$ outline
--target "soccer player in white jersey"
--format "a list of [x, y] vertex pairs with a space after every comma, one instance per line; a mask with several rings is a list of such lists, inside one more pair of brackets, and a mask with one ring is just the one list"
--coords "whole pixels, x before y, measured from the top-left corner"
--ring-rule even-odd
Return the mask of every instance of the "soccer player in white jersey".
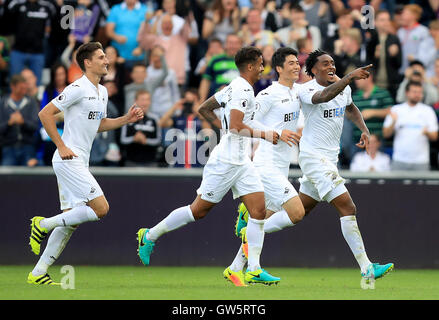
[[[30, 243], [33, 252], [39, 256], [41, 243], [51, 231], [47, 245], [36, 266], [28, 275], [28, 283], [40, 285], [60, 285], [52, 280], [46, 271], [60, 255], [77, 226], [87, 221], [97, 221], [105, 216], [109, 210], [109, 205], [99, 185], [88, 169], [90, 152], [93, 141], [97, 133], [116, 129], [128, 123], [136, 122], [143, 118], [143, 111], [134, 105], [130, 108], [127, 114], [121, 117], [112, 119], [106, 118], [108, 96], [106, 88], [99, 84], [101, 77], [107, 74], [108, 60], [100, 43], [96, 42], [90, 42], [79, 47], [76, 57], [78, 63], [84, 75], [64, 89], [60, 95], [47, 104], [39, 114], [40, 119], [45, 129], [57, 147], [52, 159], [54, 171], [57, 179], [62, 213], [49, 218], [39, 217], [32, 217]], [[55, 115], [64, 111], [64, 130], [61, 137], [57, 130], [55, 120]]]
[[[264, 225], [264, 233], [270, 233], [280, 230], [284, 227], [294, 225], [301, 221], [305, 213], [304, 209], [297, 192], [288, 179], [289, 168], [291, 159], [300, 139], [300, 134], [296, 134], [300, 108], [298, 93], [299, 84], [295, 84], [299, 77], [300, 67], [297, 57], [297, 53], [293, 48], [285, 47], [277, 49], [272, 58], [272, 65], [278, 75], [278, 80], [258, 94], [256, 98], [257, 109], [255, 118], [265, 125], [281, 131], [291, 131], [296, 143], [292, 145], [281, 141], [276, 145], [270, 144], [265, 141], [261, 140], [253, 158], [253, 162], [261, 178], [264, 188], [266, 208], [266, 218], [270, 217]], [[245, 283], [242, 271], [247, 261], [246, 256], [248, 255], [247, 248], [248, 244], [245, 240], [231, 265], [223, 271], [224, 278], [230, 281], [237, 286], [241, 286]], [[238, 218], [235, 231], [237, 236], [246, 230], [242, 223], [242, 219]], [[246, 212], [245, 205], [241, 203], [240, 210]]]
[[361, 113], [352, 101], [350, 83], [356, 79], [363, 79], [369, 76], [369, 70], [372, 65], [356, 69], [338, 81], [335, 78], [335, 66], [333, 58], [328, 54], [317, 49], [308, 56], [305, 65], [307, 74], [313, 78], [301, 87], [299, 94], [305, 118], [305, 123], [300, 143], [299, 164], [304, 176], [300, 180], [299, 195], [307, 214], [320, 202], [325, 201], [334, 206], [339, 213], [342, 233], [360, 267], [362, 276], [368, 283], [373, 278], [377, 279], [393, 269], [393, 263], [382, 265], [375, 263], [371, 263], [367, 255], [356, 219], [356, 207], [349, 193], [344, 184], [345, 180], [340, 176], [337, 168], [340, 140], [345, 115], [350, 120], [361, 130], [362, 134], [357, 146], [368, 151], [369, 131], [362, 117]]
[[[307, 215], [319, 202], [326, 201], [336, 208], [339, 213], [342, 233], [360, 267], [362, 276], [367, 283], [382, 276], [393, 269], [393, 262], [383, 265], [372, 263], [368, 259], [356, 219], [356, 207], [349, 193], [344, 184], [344, 180], [339, 174], [337, 167], [340, 139], [345, 114], [355, 124], [361, 129], [362, 133], [360, 141], [357, 146], [368, 151], [369, 131], [366, 126], [360, 112], [351, 99], [351, 91], [349, 84], [354, 80], [368, 77], [371, 65], [356, 69], [338, 81], [334, 61], [332, 57], [323, 51], [317, 50], [310, 54], [306, 62], [306, 71], [313, 79], [301, 85], [298, 91], [300, 101], [305, 118], [305, 123], [300, 142], [299, 165], [304, 175], [300, 180], [299, 197]], [[238, 219], [241, 228], [245, 227], [246, 213], [245, 207], [240, 207]], [[276, 225], [277, 231], [292, 225], [290, 221], [286, 220], [277, 220]], [[267, 226], [274, 224], [275, 215], [268, 218], [265, 224]], [[246, 238], [243, 236], [243, 246]]]
[[[204, 168], [201, 185], [197, 191], [197, 197], [191, 204], [174, 210], [164, 219], [151, 229], [141, 228], [138, 232], [138, 253], [143, 265], [149, 265], [152, 251], [158, 238], [168, 232], [179, 228], [189, 223], [204, 217], [224, 196], [231, 188], [235, 199], [239, 197], [246, 205], [250, 214], [247, 228], [248, 250], [248, 268], [245, 276], [248, 282], [268, 284], [278, 282], [280, 279], [271, 275], [262, 269], [259, 261], [263, 245], [264, 235], [263, 231], [265, 212], [264, 190], [258, 174], [248, 155], [251, 137], [258, 137], [276, 145], [279, 139], [287, 141], [289, 140], [270, 130], [253, 119], [255, 108], [254, 92], [252, 86], [260, 77], [263, 67], [262, 52], [254, 47], [244, 47], [238, 51], [235, 57], [235, 63], [240, 73], [239, 77], [234, 80], [226, 87], [204, 102], [200, 107], [199, 112], [209, 121], [222, 128], [225, 133], [221, 138], [219, 143], [213, 150], [207, 163]], [[221, 122], [215, 114], [214, 109], [223, 108]]]

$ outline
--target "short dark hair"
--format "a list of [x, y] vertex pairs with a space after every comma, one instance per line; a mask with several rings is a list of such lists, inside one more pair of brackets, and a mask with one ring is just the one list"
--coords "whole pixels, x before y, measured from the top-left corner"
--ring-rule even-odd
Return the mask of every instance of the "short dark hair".
[[245, 67], [247, 64], [256, 62], [262, 55], [262, 54], [261, 50], [255, 47], [251, 46], [247, 46], [240, 49], [235, 56], [235, 63], [239, 71], [243, 71]]
[[272, 67], [275, 71], [278, 77], [279, 75], [276, 69], [277, 66], [282, 67], [283, 67], [284, 64], [287, 56], [292, 55], [296, 56], [296, 58], [298, 54], [296, 50], [292, 48], [288, 47], [282, 47], [278, 49], [277, 49], [273, 55], [272, 58]]
[[92, 57], [94, 52], [99, 49], [103, 50], [103, 48], [100, 42], [88, 42], [90, 43], [83, 44], [77, 49], [76, 60], [78, 64], [82, 71], [86, 72], [84, 62], [85, 59], [89, 59], [89, 61]]
[[423, 88], [423, 86], [421, 82], [417, 81], [409, 81], [406, 86], [405, 88], [405, 92], [408, 92], [410, 89], [410, 87], [415, 86]]
[[419, 65], [423, 68], [425, 69], [425, 67], [423, 63], [419, 60], [413, 60], [409, 63], [409, 67], [413, 66], [414, 65]]
[[290, 7], [290, 11], [293, 10], [299, 12], [304, 12], [304, 10], [302, 6], [300, 4], [296, 3], [292, 3]]
[[309, 54], [308, 58], [306, 59], [305, 66], [307, 75], [308, 75], [313, 78], [314, 76], [314, 75], [311, 70], [317, 62], [319, 57], [328, 53], [319, 49], [317, 49]]

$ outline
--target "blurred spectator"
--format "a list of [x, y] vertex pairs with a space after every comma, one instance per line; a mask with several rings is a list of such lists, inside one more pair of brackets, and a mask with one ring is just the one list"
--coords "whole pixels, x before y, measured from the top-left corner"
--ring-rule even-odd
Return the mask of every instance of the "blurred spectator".
[[402, 46], [402, 64], [399, 71], [402, 76], [411, 61], [422, 59], [420, 49], [425, 46], [424, 42], [431, 42], [431, 37], [428, 28], [418, 22], [422, 14], [422, 8], [418, 5], [414, 4], [404, 5], [401, 17], [401, 27], [398, 29], [397, 34]]
[[137, 37], [140, 26], [149, 10], [153, 10], [137, 0], [125, 0], [122, 3], [114, 5], [111, 9], [107, 21], [106, 29], [107, 35], [111, 40], [111, 45], [117, 49], [121, 57], [125, 58], [125, 66], [129, 69], [131, 69], [135, 63], [144, 59], [144, 54], [134, 55], [133, 52], [138, 46]]
[[352, 14], [352, 10], [348, 9], [342, 9], [337, 16], [335, 24], [329, 24], [326, 37], [324, 37], [325, 41], [322, 45], [324, 50], [328, 52], [333, 53], [335, 48], [334, 47], [336, 40], [340, 39], [340, 36], [348, 30], [354, 27], [354, 18]]
[[263, 29], [263, 22], [260, 10], [254, 9], [250, 9], [246, 17], [246, 22], [242, 26], [241, 30], [238, 34], [243, 40], [244, 47], [249, 45], [256, 46], [260, 48], [264, 46], [269, 45], [274, 46], [276, 49], [280, 47], [280, 42], [276, 38], [276, 34], [269, 30]]
[[147, 68], [143, 63], [138, 63], [132, 68], [131, 75], [132, 82], [124, 86], [125, 108], [124, 113], [126, 113], [134, 102], [137, 91], [142, 90], [147, 90], [152, 96], [157, 88], [162, 85], [168, 74], [168, 69], [164, 57], [161, 57], [163, 61], [161, 70], [160, 76], [155, 77], [154, 80], [147, 78]]
[[427, 79], [427, 82], [431, 83], [433, 85], [439, 90], [439, 57], [437, 58], [436, 58], [434, 67], [435, 71], [434, 76], [431, 77]]
[[74, 14], [75, 15], [74, 22], [75, 28], [71, 32], [75, 37], [77, 43], [81, 44], [90, 42], [92, 39], [92, 34], [94, 30], [100, 14], [100, 9], [97, 3], [93, 3], [93, 0], [78, 0], [78, 4], [75, 9]]
[[112, 100], [116, 107], [118, 111], [118, 115], [124, 114], [124, 93], [123, 88], [128, 82], [127, 80], [129, 76], [128, 76], [124, 67], [124, 59], [119, 56], [117, 49], [112, 46], [107, 46], [105, 49], [105, 53], [109, 64], [107, 70], [108, 70], [108, 74], [102, 77], [102, 82], [113, 81], [116, 87], [116, 91], [113, 93]]
[[6, 38], [0, 36], [0, 97], [8, 88], [7, 82], [9, 66], [10, 59], [9, 46], [8, 42]]
[[330, 9], [328, 5], [325, 1], [315, 0], [303, 0], [298, 3], [303, 8], [306, 15], [306, 19], [309, 23], [310, 26], [314, 26], [320, 29], [322, 35], [326, 35], [328, 26], [331, 21], [331, 16]]
[[387, 89], [391, 94], [393, 98], [396, 98], [396, 93], [400, 80], [399, 71], [402, 61], [402, 54], [401, 45], [398, 37], [392, 33], [391, 18], [389, 12], [384, 10], [379, 10], [375, 16], [375, 29], [370, 29], [371, 36], [366, 46], [367, 58], [368, 61], [373, 64], [376, 71], [376, 77], [375, 82], [380, 88]]
[[406, 87], [407, 102], [393, 106], [389, 114], [385, 120], [383, 130], [383, 137], [388, 138], [394, 135], [393, 153], [392, 160], [392, 170], [430, 170], [429, 141], [436, 141], [438, 137], [438, 121], [432, 107], [422, 103], [423, 97], [423, 88], [421, 83], [417, 82], [409, 82]]
[[37, 79], [34, 73], [28, 68], [24, 68], [21, 72], [20, 74], [25, 78], [27, 86], [27, 89], [26, 96], [34, 98], [39, 104], [42, 98], [42, 94], [44, 90], [43, 86], [38, 87], [37, 84]]
[[205, 157], [204, 160], [207, 160], [208, 155], [198, 155], [200, 148], [206, 141], [207, 136], [205, 132], [201, 132], [202, 129], [210, 129], [210, 125], [204, 120], [200, 116], [197, 111], [199, 105], [198, 92], [194, 89], [189, 89], [184, 93], [184, 98], [175, 103], [171, 109], [166, 112], [160, 120], [160, 125], [164, 128], [173, 128], [168, 131], [166, 139], [174, 138], [175, 148], [172, 154], [172, 161], [167, 154], [167, 162], [177, 167], [191, 168], [192, 167], [201, 167], [205, 162], [201, 157]]
[[211, 96], [222, 87], [229, 84], [234, 79], [240, 75], [235, 63], [234, 57], [242, 45], [242, 40], [237, 35], [231, 34], [227, 36], [225, 43], [225, 53], [214, 57], [210, 61], [207, 67], [200, 84], [199, 89], [200, 103], [201, 103]]
[[275, 51], [274, 47], [270, 45], [267, 45], [262, 48], [262, 52], [264, 64], [264, 70], [262, 73], [261, 77], [254, 85], [254, 94], [257, 95], [258, 93], [266, 88], [271, 85], [272, 81], [276, 80], [277, 78], [275, 70], [272, 67], [272, 57]]
[[[93, 142], [90, 154], [90, 166], [108, 166], [113, 167], [118, 166], [121, 159], [121, 155], [119, 147], [116, 141], [116, 130], [109, 130], [111, 131], [98, 132]], [[118, 117], [118, 112], [113, 103], [108, 103], [107, 108], [107, 118], [114, 118]]]
[[63, 52], [61, 56], [61, 61], [68, 69], [68, 82], [71, 83], [80, 78], [83, 74], [83, 72], [79, 66], [76, 60], [76, 54], [77, 50], [74, 50], [76, 41], [74, 35], [70, 34], [68, 37], [68, 45]]
[[188, 57], [188, 39], [191, 31], [189, 22], [186, 21], [178, 34], [172, 34], [173, 26], [172, 15], [166, 14], [161, 18], [162, 35], [153, 34], [149, 25], [147, 24], [143, 24], [143, 28], [139, 31], [138, 39], [140, 48], [144, 49], [145, 51], [149, 50], [153, 47], [158, 45], [164, 48], [167, 66], [176, 73], [179, 86], [184, 87], [186, 83], [186, 71], [190, 69]]
[[144, 118], [135, 123], [129, 124], [122, 127], [121, 138], [121, 142], [125, 147], [125, 166], [155, 166], [157, 149], [161, 142], [161, 129], [159, 123], [159, 116], [149, 112], [149, 108], [151, 104], [151, 96], [149, 92], [145, 90], [140, 90], [136, 93], [135, 102], [144, 112]]
[[150, 112], [155, 114], [160, 117], [179, 99], [180, 99], [180, 93], [177, 80], [177, 76], [173, 70], [167, 68], [164, 49], [160, 46], [156, 46], [151, 50], [150, 59], [150, 63], [147, 69], [147, 74], [146, 83], [149, 84], [149, 92], [151, 92], [151, 105]]
[[[60, 94], [69, 83], [68, 79], [67, 68], [63, 64], [59, 63], [55, 63], [51, 68], [50, 77], [50, 82], [44, 91], [40, 105], [40, 109], [42, 109], [50, 102]], [[51, 166], [53, 154], [57, 148], [56, 146], [48, 135], [45, 129], [40, 124], [40, 130], [41, 148], [37, 151], [41, 153], [40, 157], [42, 161], [45, 166]], [[55, 117], [57, 130], [61, 136], [64, 128], [64, 114], [65, 113], [61, 112], [55, 115]]]
[[25, 66], [29, 67], [34, 73], [37, 78], [37, 83], [39, 86], [41, 82], [42, 72], [45, 64], [44, 47], [44, 40], [47, 26], [55, 16], [56, 10], [53, 4], [47, 1], [28, 0], [26, 1], [13, 1], [9, 4], [8, 8], [14, 23], [14, 33], [15, 39], [10, 56], [10, 75], [18, 74], [23, 70]]
[[419, 55], [419, 60], [425, 65], [426, 73], [426, 77], [433, 77], [435, 73], [435, 61], [439, 56], [439, 20], [433, 20], [429, 25], [429, 30], [431, 37], [425, 41], [420, 44]]
[[299, 77], [297, 83], [303, 83], [308, 81], [312, 79], [309, 75], [308, 76], [304, 67], [306, 60], [311, 52], [313, 51], [313, 47], [312, 40], [308, 38], [301, 38], [297, 40], [298, 54], [298, 56], [297, 56], [301, 69]]
[[335, 62], [336, 70], [337, 75], [341, 78], [352, 71], [364, 64], [364, 62], [361, 57], [361, 52], [360, 52], [362, 40], [361, 34], [359, 30], [355, 28], [351, 28], [342, 33], [339, 40], [336, 40], [334, 44], [334, 53], [333, 57]]
[[202, 38], [208, 40], [212, 38], [219, 38], [222, 42], [226, 42], [226, 37], [230, 34], [238, 32], [240, 28], [240, 12], [239, 7], [236, 0], [214, 0], [211, 9], [205, 12], [202, 29]]
[[[50, 68], [54, 62], [59, 60], [64, 50], [68, 44], [68, 36], [71, 31], [69, 28], [63, 28], [62, 24], [60, 23], [67, 12], [61, 12], [64, 5], [74, 5], [76, 4], [69, 0], [53, 0], [49, 1], [54, 5], [55, 9], [55, 14], [49, 26], [50, 28], [50, 33], [47, 38], [47, 42], [44, 47], [45, 55], [45, 68]], [[69, 22], [73, 22], [73, 19], [69, 18]]]
[[280, 41], [286, 46], [292, 47], [297, 50], [297, 40], [304, 38], [311, 38], [313, 45], [313, 51], [321, 47], [321, 34], [319, 28], [308, 24], [310, 23], [306, 19], [306, 15], [304, 11], [300, 5], [293, 5], [290, 10], [290, 16], [291, 24], [287, 27], [278, 30], [276, 33]]
[[26, 96], [27, 88], [26, 80], [20, 75], [13, 75], [10, 83], [11, 91], [10, 95], [3, 97], [0, 104], [0, 144], [2, 147], [2, 165], [7, 166], [35, 166], [38, 162], [36, 158], [34, 142], [34, 136], [38, 128], [39, 121], [38, 117], [39, 105], [35, 99]]
[[185, 23], [185, 19], [176, 14], [176, 0], [163, 0], [162, 5], [162, 10], [157, 10], [149, 23], [152, 27], [152, 34], [163, 35], [162, 22], [164, 15], [170, 15], [172, 19], [172, 34], [175, 35], [180, 33]]
[[375, 134], [371, 134], [369, 140], [369, 154], [365, 151], [363, 151], [356, 153], [350, 165], [350, 170], [356, 172], [381, 172], [390, 171], [390, 156], [387, 154], [380, 151], [381, 142], [379, 136]]
[[[390, 113], [390, 108], [394, 105], [394, 101], [389, 92], [385, 89], [378, 87], [375, 82], [375, 73], [371, 72], [370, 76], [366, 79], [360, 80], [356, 80], [355, 82], [357, 90], [352, 95], [353, 101], [361, 112], [364, 120], [371, 134], [382, 135], [383, 124], [385, 117]], [[355, 145], [359, 140], [360, 142], [361, 132], [355, 125], [353, 129], [352, 141], [353, 145], [352, 147], [354, 152], [360, 151]]]
[[413, 60], [408, 67], [405, 72], [405, 77], [399, 86], [397, 93], [396, 102], [399, 103], [406, 101], [406, 86], [410, 81], [419, 82], [422, 84], [423, 88], [423, 100], [422, 100], [425, 104], [432, 105], [439, 101], [439, 97], [437, 88], [432, 84], [426, 81], [425, 70], [424, 66], [421, 62], [417, 60]]
[[276, 1], [269, 0], [251, 0], [252, 8], [257, 10], [261, 13], [262, 25], [262, 29], [271, 31], [272, 32], [276, 32], [280, 26], [281, 22], [280, 17], [276, 10]]
[[207, 51], [204, 57], [200, 59], [194, 72], [196, 76], [200, 76], [205, 73], [208, 64], [212, 58], [213, 57], [224, 53], [224, 49], [221, 40], [217, 38], [212, 38], [209, 42]]

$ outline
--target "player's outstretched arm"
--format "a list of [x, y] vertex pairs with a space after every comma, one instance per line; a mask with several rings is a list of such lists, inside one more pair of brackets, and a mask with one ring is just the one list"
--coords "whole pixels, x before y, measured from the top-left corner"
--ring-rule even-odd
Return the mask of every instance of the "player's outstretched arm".
[[144, 113], [142, 109], [133, 104], [125, 115], [117, 118], [103, 118], [98, 129], [98, 132], [110, 131], [111, 130], [117, 129], [129, 123], [133, 123], [138, 121], [142, 119], [144, 117]]
[[198, 110], [198, 111], [204, 118], [206, 120], [211, 124], [220, 129], [222, 128], [221, 122], [214, 112], [214, 110], [220, 108], [221, 106], [218, 102], [214, 96], [212, 96], [201, 104]]
[[77, 156], [72, 150], [65, 145], [57, 129], [56, 124], [56, 115], [62, 112], [50, 101], [39, 113], [38, 115], [45, 130], [56, 146], [61, 159], [68, 160], [72, 159]]
[[274, 144], [277, 144], [279, 139], [279, 134], [276, 132], [267, 128], [262, 124], [257, 121], [253, 120], [252, 121], [253, 128], [247, 125], [243, 121], [244, 113], [233, 108], [230, 112], [230, 126], [229, 130], [234, 133], [242, 136], [258, 138], [264, 139]]
[[354, 80], [359, 79], [364, 79], [369, 77], [369, 70], [372, 66], [372, 64], [364, 67], [358, 68], [348, 74], [338, 81], [330, 85], [323, 90], [315, 93], [312, 98], [312, 103], [315, 104], [324, 103], [329, 101], [336, 97], [341, 91]]
[[353, 103], [352, 103], [346, 107], [346, 112], [345, 110], [346, 117], [350, 120], [360, 129], [362, 133], [360, 139], [360, 141], [355, 145], [358, 147], [364, 149], [368, 152], [369, 143], [369, 139], [370, 133], [365, 123], [362, 115], [360, 111], [357, 106]]

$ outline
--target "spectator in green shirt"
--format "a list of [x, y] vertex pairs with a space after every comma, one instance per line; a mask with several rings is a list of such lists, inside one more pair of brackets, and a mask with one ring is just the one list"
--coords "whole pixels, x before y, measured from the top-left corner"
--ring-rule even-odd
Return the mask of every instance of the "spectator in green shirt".
[[205, 73], [203, 74], [199, 89], [200, 101], [201, 103], [211, 96], [224, 86], [229, 84], [232, 80], [239, 76], [239, 72], [235, 64], [234, 59], [235, 55], [242, 45], [242, 41], [241, 38], [234, 34], [229, 34], [226, 39], [225, 46], [225, 53], [212, 57], [207, 66]]
[[[353, 101], [361, 111], [366, 124], [371, 134], [375, 134], [381, 137], [384, 119], [390, 113], [390, 108], [395, 103], [388, 90], [378, 87], [374, 81], [374, 76], [372, 72], [368, 79], [356, 80], [357, 89], [352, 96]], [[361, 134], [360, 130], [354, 126], [353, 133], [353, 140], [355, 143], [359, 141]]]
[[8, 87], [7, 81], [9, 66], [9, 45], [7, 39], [3, 37], [0, 37], [0, 95], [7, 91]]
[[[354, 81], [357, 89], [353, 92], [352, 97], [353, 101], [360, 111], [371, 134], [375, 134], [382, 139], [382, 130], [384, 119], [390, 111], [390, 108], [394, 103], [393, 99], [388, 91], [377, 86], [374, 81], [374, 75], [372, 71], [370, 75], [367, 79]], [[344, 122], [341, 142], [340, 165], [343, 167], [348, 167], [355, 153], [362, 150], [354, 146], [360, 140], [361, 132], [351, 121], [345, 118]], [[383, 139], [382, 146], [384, 149], [392, 147], [392, 141]]]

